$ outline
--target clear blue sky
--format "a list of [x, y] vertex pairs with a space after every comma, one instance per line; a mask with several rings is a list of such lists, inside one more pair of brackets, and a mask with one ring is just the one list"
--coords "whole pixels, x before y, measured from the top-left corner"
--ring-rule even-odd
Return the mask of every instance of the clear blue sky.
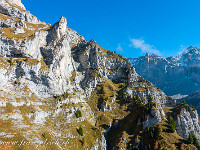
[[58, 0], [22, 0], [22, 2], [28, 10], [42, 21], [53, 24], [59, 20], [62, 15], [68, 19], [68, 26], [77, 31], [79, 34], [84, 36], [86, 40], [94, 39], [101, 46], [110, 50], [116, 51], [126, 57], [137, 57], [146, 53], [144, 52], [156, 53], [165, 57], [179, 54], [177, 53], [190, 46], [195, 46], [200, 47], [200, 0], [123, 0]]

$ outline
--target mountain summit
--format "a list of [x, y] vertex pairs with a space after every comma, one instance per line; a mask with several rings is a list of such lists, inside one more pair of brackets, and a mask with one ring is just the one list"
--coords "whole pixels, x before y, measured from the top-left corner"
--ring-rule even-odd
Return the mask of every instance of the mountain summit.
[[[1, 1], [0, 18], [0, 125], [0, 149], [19, 149], [23, 150], [66, 149], [72, 150], [87, 149], [96, 150], [100, 149], [104, 150], [109, 149], [184, 149], [199, 149], [198, 141], [200, 138], [200, 129], [197, 111], [191, 106], [185, 103], [177, 103], [149, 81], [138, 75], [135, 69], [127, 59], [112, 51], [105, 49], [100, 46], [93, 40], [88, 41], [71, 28], [67, 26], [67, 19], [63, 17], [53, 25], [43, 23], [29, 12], [25, 10], [19, 1]], [[147, 55], [147, 61], [152, 62]], [[159, 57], [155, 55], [150, 57]]]
[[1, 5], [4, 4], [8, 3], [9, 4], [10, 4], [12, 8], [12, 6], [16, 7], [20, 7], [22, 9], [26, 10], [24, 6], [21, 2], [21, 0], [1, 0]]

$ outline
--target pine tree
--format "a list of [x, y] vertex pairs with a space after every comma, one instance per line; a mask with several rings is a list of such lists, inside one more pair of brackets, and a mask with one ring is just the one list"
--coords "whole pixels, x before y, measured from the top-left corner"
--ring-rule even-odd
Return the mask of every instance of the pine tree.
[[148, 99], [148, 103], [151, 104], [153, 103], [153, 100], [150, 94], [149, 93]]
[[194, 140], [193, 137], [191, 133], [189, 133], [189, 135], [188, 139], [191, 144], [195, 141]]
[[137, 94], [136, 96], [136, 100], [139, 101], [140, 99], [140, 98]]
[[144, 99], [141, 99], [141, 103], [144, 104]]
[[148, 150], [151, 150], [151, 145], [149, 143]]
[[171, 130], [174, 134], [175, 131], [175, 127], [173, 126], [171, 126]]
[[184, 99], [183, 101], [183, 105], [185, 106], [186, 105], [186, 101]]
[[149, 128], [147, 124], [147, 130], [149, 133]]
[[153, 134], [155, 130], [153, 126], [152, 129]]
[[183, 105], [186, 110], [187, 111], [188, 111], [188, 107], [189, 108], [185, 100], [183, 100]]
[[78, 130], [77, 130], [79, 134], [79, 135], [83, 136], [83, 128], [80, 126]]
[[194, 134], [195, 133], [192, 133], [193, 141], [194, 141], [193, 143], [199, 150], [200, 148], [199, 141], [198, 140]]
[[150, 133], [150, 134], [152, 138], [154, 137], [153, 132]]
[[82, 114], [80, 110], [78, 109], [75, 114], [77, 118], [78, 118], [82, 117]]
[[67, 91], [63, 94], [63, 98], [66, 99], [68, 98], [68, 94], [69, 95]]
[[172, 132], [175, 132], [175, 122], [173, 118], [173, 117], [170, 116], [170, 121], [169, 119], [170, 127]]
[[152, 109], [151, 108], [153, 105], [153, 100], [150, 94], [148, 97], [148, 109]]

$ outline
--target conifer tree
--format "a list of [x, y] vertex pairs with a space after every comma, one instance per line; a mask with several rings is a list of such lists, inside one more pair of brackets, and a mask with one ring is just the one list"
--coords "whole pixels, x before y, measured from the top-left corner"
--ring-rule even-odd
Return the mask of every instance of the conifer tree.
[[80, 126], [78, 130], [79, 135], [83, 136], [83, 130], [81, 126]]
[[149, 93], [148, 99], [148, 103], [151, 104], [153, 103], [153, 100], [150, 94]]
[[194, 140], [193, 137], [191, 133], [189, 133], [189, 135], [188, 139], [191, 144], [195, 141]]
[[170, 127], [171, 131], [174, 132], [175, 132], [175, 122], [173, 118], [173, 117], [170, 116], [170, 121], [169, 119]]
[[192, 133], [193, 141], [194, 141], [193, 143], [199, 150], [200, 148], [199, 142], [197, 138], [194, 134], [195, 133]]

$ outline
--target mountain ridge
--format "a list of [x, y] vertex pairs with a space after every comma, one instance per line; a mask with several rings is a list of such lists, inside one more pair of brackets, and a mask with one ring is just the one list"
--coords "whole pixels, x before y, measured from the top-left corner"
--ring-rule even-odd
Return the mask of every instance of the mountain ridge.
[[147, 54], [138, 58], [130, 58], [128, 59], [133, 65], [138, 73], [152, 82], [164, 91], [167, 95], [172, 96], [178, 94], [187, 95], [195, 92], [196, 91], [200, 90], [199, 88], [200, 80], [198, 76], [199, 72], [200, 60], [200, 50], [197, 48], [191, 46], [182, 53], [182, 54], [175, 57], [171, 56], [171, 57], [164, 58], [160, 56], [158, 56], [154, 54], [150, 55], [151, 54]]

